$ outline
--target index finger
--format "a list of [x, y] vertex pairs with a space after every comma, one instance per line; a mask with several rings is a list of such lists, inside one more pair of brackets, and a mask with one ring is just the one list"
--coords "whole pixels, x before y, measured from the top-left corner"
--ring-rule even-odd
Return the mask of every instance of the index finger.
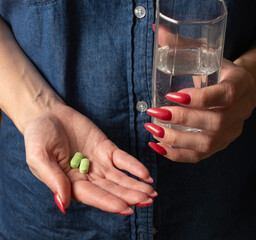
[[151, 183], [153, 183], [153, 180], [150, 175], [149, 172], [145, 166], [135, 158], [123, 151], [119, 149], [115, 151], [113, 155], [113, 164], [118, 168], [122, 170], [127, 171], [133, 175], [137, 177], [138, 177], [146, 182]]
[[233, 84], [227, 81], [226, 81], [215, 85], [203, 88], [193, 88], [183, 89], [177, 93], [173, 93], [167, 94], [167, 99], [168, 99], [175, 102], [174, 98], [173, 100], [174, 95], [181, 96], [185, 97], [184, 96], [188, 95], [190, 98], [190, 102], [187, 106], [194, 108], [201, 108], [199, 109], [221, 106], [228, 106], [235, 102], [236, 100], [235, 88]]
[[[206, 108], [218, 106], [227, 106], [231, 105], [237, 101], [247, 90], [249, 85], [247, 77], [244, 71], [236, 66], [231, 62], [224, 59], [223, 62], [221, 71], [220, 82], [218, 84], [203, 88], [193, 88], [183, 89], [178, 92], [178, 94], [185, 94], [190, 96], [190, 102], [188, 105], [194, 108]], [[170, 98], [167, 99], [171, 100]]]

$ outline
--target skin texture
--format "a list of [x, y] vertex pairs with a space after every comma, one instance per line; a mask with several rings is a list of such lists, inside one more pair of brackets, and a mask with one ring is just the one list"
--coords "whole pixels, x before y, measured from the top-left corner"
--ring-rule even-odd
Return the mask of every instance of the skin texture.
[[[7, 25], [0, 19], [0, 107], [12, 120], [24, 137], [26, 150], [26, 160], [33, 174], [50, 188], [53, 192], [57, 192], [59, 197], [65, 208], [69, 205], [71, 197], [85, 204], [99, 208], [105, 211], [123, 214], [132, 213], [130, 206], [134, 205], [145, 206], [151, 203], [150, 197], [157, 195], [152, 187], [145, 183], [129, 177], [120, 170], [124, 170], [145, 181], [152, 183], [148, 170], [136, 159], [118, 148], [114, 143], [110, 141], [98, 127], [84, 115], [65, 105], [58, 95], [53, 91], [20, 49]], [[191, 100], [189, 106], [193, 109], [186, 109], [179, 107], [168, 108], [172, 113], [171, 123], [187, 125], [193, 127], [199, 127], [204, 130], [201, 134], [176, 132], [173, 130], [164, 128], [165, 133], [159, 144], [167, 150], [166, 157], [175, 161], [196, 162], [228, 146], [242, 131], [244, 120], [249, 117], [255, 106], [255, 75], [251, 70], [256, 61], [256, 54], [251, 55], [251, 51], [238, 61], [240, 67], [228, 61], [223, 61], [221, 84], [202, 89], [185, 89], [180, 91], [189, 95]], [[70, 169], [69, 160], [77, 150], [90, 159], [90, 169], [89, 174], [80, 174], [78, 169]], [[167, 148], [167, 143], [180, 148], [180, 149]], [[213, 106], [216, 108], [205, 109]]]
[[[85, 204], [110, 212], [126, 215], [133, 212], [129, 206], [151, 202], [150, 196], [156, 196], [154, 189], [150, 185], [130, 177], [120, 170], [124, 170], [149, 183], [153, 182], [146, 167], [136, 159], [121, 150], [112, 142], [103, 133], [94, 123], [77, 111], [67, 106], [49, 86], [22, 51], [15, 40], [12, 33], [3, 20], [0, 18], [0, 91], [0, 107], [12, 120], [19, 130], [24, 135], [26, 152], [26, 161], [33, 174], [50, 188], [54, 193], [58, 193], [56, 198], [58, 203], [62, 202], [65, 209], [72, 198]], [[91, 166], [89, 174], [81, 174], [78, 169], [71, 169], [69, 162], [72, 156], [78, 151], [90, 159]]]
[[[68, 206], [71, 196], [78, 201], [110, 212], [121, 212], [126, 210], [129, 206], [144, 202], [148, 200], [150, 195], [154, 193], [153, 188], [149, 185], [129, 177], [118, 169], [127, 171], [142, 179], [147, 179], [149, 176], [147, 169], [136, 159], [116, 147], [101, 131], [98, 127], [87, 118], [78, 112], [71, 108], [61, 104], [53, 107], [51, 112], [44, 114], [30, 122], [25, 129], [24, 133], [27, 162], [33, 174], [42, 181], [54, 192], [58, 192], [66, 208]], [[78, 150], [90, 158], [90, 170], [88, 174], [83, 174], [79, 173], [79, 169], [72, 169], [69, 164], [70, 157]]]
[[[164, 136], [160, 138], [154, 135], [155, 139], [159, 141], [158, 145], [162, 147], [166, 152], [165, 157], [173, 161], [182, 162], [196, 163], [227, 147], [233, 141], [242, 133], [244, 121], [249, 117], [256, 105], [256, 45], [247, 52], [235, 61], [234, 63], [225, 59], [223, 60], [220, 79], [220, 83], [216, 85], [203, 88], [196, 88], [200, 84], [195, 77], [194, 80], [195, 88], [182, 89], [175, 96], [179, 99], [172, 100], [190, 108], [178, 107], [165, 107], [161, 108], [169, 111], [171, 116], [171, 120], [162, 122], [173, 124], [182, 125], [203, 130], [199, 133], [191, 132], [182, 132], [161, 126], [162, 130], [158, 129]], [[170, 45], [174, 40], [174, 35], [167, 29], [160, 25], [158, 33], [159, 35], [159, 45], [163, 46]], [[179, 38], [178, 47], [185, 47], [189, 39]], [[199, 39], [194, 44], [201, 43], [204, 39]], [[170, 145], [175, 147], [174, 149]]]
[[[203, 131], [199, 133], [189, 132], [181, 132], [161, 126], [164, 131], [164, 138], [154, 137], [160, 142], [159, 145], [163, 147], [167, 152], [166, 157], [174, 161], [183, 162], [190, 162], [195, 163], [225, 148], [241, 134], [244, 122], [251, 114], [256, 105], [256, 81], [252, 74], [247, 70], [227, 60], [224, 60], [222, 66], [220, 84], [208, 87], [202, 89], [198, 88], [194, 88], [184, 89], [178, 92], [189, 95], [191, 100], [189, 104], [183, 104], [191, 108], [175, 107], [163, 107], [172, 113], [172, 119], [165, 123], [177, 124], [202, 129]], [[174, 146], [178, 148], [171, 148], [167, 145]]]

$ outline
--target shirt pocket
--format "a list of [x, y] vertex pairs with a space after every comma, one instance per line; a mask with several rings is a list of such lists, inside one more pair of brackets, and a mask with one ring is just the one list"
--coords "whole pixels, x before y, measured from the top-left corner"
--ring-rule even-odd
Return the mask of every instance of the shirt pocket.
[[60, 0], [24, 0], [27, 5], [30, 6], [37, 6], [49, 4], [54, 3]]

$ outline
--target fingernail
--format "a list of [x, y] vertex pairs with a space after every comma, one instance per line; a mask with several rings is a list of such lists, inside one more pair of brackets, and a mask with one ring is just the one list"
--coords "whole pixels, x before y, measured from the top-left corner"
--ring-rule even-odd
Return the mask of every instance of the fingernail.
[[184, 93], [177, 92], [174, 92], [166, 94], [166, 98], [171, 101], [176, 103], [185, 104], [189, 104], [191, 101], [191, 99], [189, 95]]
[[154, 202], [153, 201], [150, 197], [147, 201], [139, 203], [134, 206], [139, 207], [145, 207], [150, 205]]
[[165, 133], [164, 129], [161, 127], [155, 124], [151, 123], [145, 123], [144, 126], [146, 129], [147, 130], [151, 133], [157, 137], [162, 138], [164, 137]]
[[172, 116], [172, 114], [169, 110], [160, 108], [149, 108], [147, 111], [148, 114], [153, 117], [157, 118], [161, 120], [171, 120]]
[[159, 154], [162, 155], [166, 155], [167, 153], [167, 152], [164, 148], [157, 144], [152, 142], [149, 142], [148, 145], [155, 151]]
[[155, 33], [155, 24], [152, 24], [152, 28]]
[[144, 181], [148, 183], [153, 183], [154, 181], [152, 177], [150, 177], [146, 179], [141, 179]]
[[54, 197], [55, 202], [58, 207], [63, 214], [66, 214], [66, 209], [65, 211], [64, 205], [61, 200], [60, 197], [57, 192], [55, 192]]
[[127, 208], [127, 209], [121, 212], [117, 213], [119, 215], [130, 215], [134, 213], [132, 212], [134, 212], [132, 208]]
[[158, 194], [155, 190], [154, 193], [151, 195], [149, 195], [150, 198], [154, 198], [158, 196]]

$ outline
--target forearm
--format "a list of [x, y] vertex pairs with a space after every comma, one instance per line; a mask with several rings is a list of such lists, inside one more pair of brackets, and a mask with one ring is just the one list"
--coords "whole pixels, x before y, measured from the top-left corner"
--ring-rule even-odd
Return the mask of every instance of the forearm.
[[33, 65], [21, 50], [12, 33], [0, 16], [0, 91], [0, 108], [10, 117], [21, 133], [23, 133], [25, 126], [34, 118], [44, 112], [50, 110], [50, 107], [62, 101], [54, 92], [45, 81]]

